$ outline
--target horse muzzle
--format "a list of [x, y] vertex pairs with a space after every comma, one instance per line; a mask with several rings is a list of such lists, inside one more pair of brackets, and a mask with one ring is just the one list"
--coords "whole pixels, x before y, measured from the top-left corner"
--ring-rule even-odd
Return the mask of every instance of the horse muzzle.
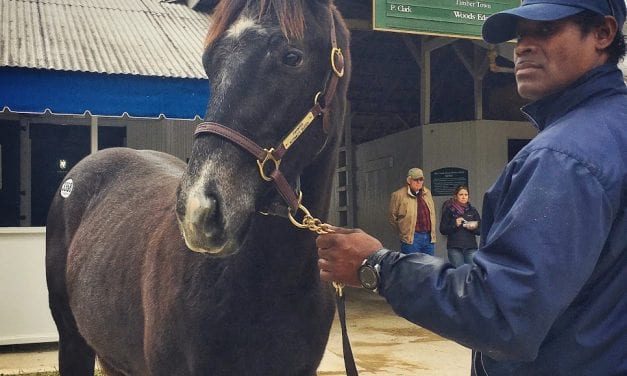
[[220, 210], [219, 200], [214, 196], [204, 194], [198, 190], [194, 190], [188, 195], [184, 205], [184, 215], [178, 214], [179, 224], [186, 244], [190, 250], [201, 253], [205, 253], [215, 255], [226, 255], [232, 253], [234, 247], [229, 246], [230, 243], [225, 236]]

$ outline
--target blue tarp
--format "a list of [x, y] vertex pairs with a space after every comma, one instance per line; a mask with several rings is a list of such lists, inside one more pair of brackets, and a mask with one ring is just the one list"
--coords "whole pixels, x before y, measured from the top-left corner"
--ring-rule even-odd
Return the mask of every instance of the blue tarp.
[[42, 113], [47, 109], [56, 114], [82, 114], [88, 111], [93, 115], [106, 116], [120, 116], [126, 113], [131, 116], [140, 117], [156, 117], [163, 115], [168, 118], [181, 119], [191, 119], [197, 116], [204, 117], [209, 97], [209, 82], [205, 79], [168, 78], [136, 75], [88, 73], [23, 68], [3, 67], [0, 70], [0, 111], [4, 106], [15, 112]]

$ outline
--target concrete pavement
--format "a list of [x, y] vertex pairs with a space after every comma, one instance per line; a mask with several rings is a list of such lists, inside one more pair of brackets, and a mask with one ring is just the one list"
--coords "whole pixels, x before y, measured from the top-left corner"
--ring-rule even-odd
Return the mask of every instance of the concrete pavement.
[[[389, 376], [466, 376], [470, 375], [470, 350], [411, 323], [395, 315], [383, 298], [363, 289], [347, 289], [346, 307], [348, 332], [353, 352], [360, 376], [384, 375]], [[342, 351], [340, 324], [335, 319], [325, 354], [318, 371], [318, 375], [330, 376], [345, 375]]]

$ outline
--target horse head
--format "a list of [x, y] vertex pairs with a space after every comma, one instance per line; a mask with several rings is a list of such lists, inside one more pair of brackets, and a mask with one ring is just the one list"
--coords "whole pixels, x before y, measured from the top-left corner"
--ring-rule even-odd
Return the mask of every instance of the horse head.
[[[296, 189], [300, 174], [314, 163], [333, 163], [342, 126], [351, 61], [348, 55], [349, 33], [331, 0], [231, 0], [219, 2], [213, 16], [213, 24], [207, 37], [203, 63], [211, 85], [211, 99], [204, 118], [213, 128], [196, 134], [188, 166], [177, 192], [177, 217], [187, 245], [191, 250], [222, 256], [232, 254], [238, 250], [261, 209], [281, 199], [270, 176], [272, 172], [280, 171], [282, 181], [291, 189]], [[267, 154], [272, 162], [262, 165], [264, 157], [242, 145], [246, 141], [269, 151], [281, 149], [280, 155]], [[225, 137], [225, 130], [242, 138]], [[344, 54], [343, 68], [336, 66]], [[336, 95], [326, 95], [332, 90]]]

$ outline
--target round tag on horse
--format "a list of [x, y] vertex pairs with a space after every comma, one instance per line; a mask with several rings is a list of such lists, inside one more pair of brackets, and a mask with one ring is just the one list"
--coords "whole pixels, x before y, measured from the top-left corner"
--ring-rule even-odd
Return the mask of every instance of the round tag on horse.
[[71, 179], [67, 179], [63, 184], [60, 191], [60, 195], [64, 198], [68, 198], [70, 195], [73, 189], [73, 180]]

